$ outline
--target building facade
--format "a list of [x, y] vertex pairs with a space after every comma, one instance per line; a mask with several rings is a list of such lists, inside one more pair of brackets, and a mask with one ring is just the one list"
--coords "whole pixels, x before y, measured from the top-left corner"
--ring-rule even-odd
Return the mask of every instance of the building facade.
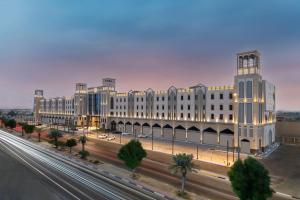
[[136, 134], [143, 134], [167, 140], [175, 140], [208, 145], [238, 147], [245, 153], [253, 153], [261, 151], [270, 146], [275, 140], [275, 86], [262, 79], [261, 72], [260, 53], [256, 51], [237, 53], [237, 62], [233, 85], [209, 87], [200, 84], [187, 88], [177, 88], [173, 86], [164, 91], [155, 91], [150, 88], [144, 91], [131, 91], [124, 93], [116, 92], [116, 79], [104, 78], [101, 86], [88, 88], [86, 83], [77, 83], [73, 97], [68, 97], [45, 99], [42, 91], [38, 89], [40, 96], [34, 98], [36, 119], [44, 123], [72, 123], [78, 126], [89, 126], [103, 128]]

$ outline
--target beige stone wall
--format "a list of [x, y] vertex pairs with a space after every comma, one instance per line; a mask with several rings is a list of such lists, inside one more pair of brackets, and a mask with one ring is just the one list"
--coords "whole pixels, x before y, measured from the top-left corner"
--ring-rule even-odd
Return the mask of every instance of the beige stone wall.
[[276, 135], [277, 137], [282, 136], [296, 136], [300, 137], [300, 121], [277, 121], [276, 124]]

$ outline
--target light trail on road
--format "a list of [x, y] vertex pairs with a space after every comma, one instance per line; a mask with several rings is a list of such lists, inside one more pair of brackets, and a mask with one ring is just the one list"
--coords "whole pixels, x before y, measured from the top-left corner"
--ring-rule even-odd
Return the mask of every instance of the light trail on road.
[[138, 200], [143, 199], [147, 200], [160, 199], [166, 199], [164, 198], [145, 190], [127, 185], [121, 181], [114, 180], [95, 171], [88, 168], [88, 167], [74, 161], [63, 156], [41, 147], [23, 139], [0, 130], [0, 145], [8, 151], [23, 163], [53, 183], [60, 189], [69, 194], [71, 199], [87, 199], [91, 200], [96, 199], [130, 200]]

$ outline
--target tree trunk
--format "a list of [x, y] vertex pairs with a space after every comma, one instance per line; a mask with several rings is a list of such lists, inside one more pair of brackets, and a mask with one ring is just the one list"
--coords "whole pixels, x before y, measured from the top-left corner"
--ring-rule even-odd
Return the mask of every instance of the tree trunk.
[[181, 192], [183, 193], [185, 189], [186, 175], [187, 174], [183, 174], [182, 177], [182, 183]]
[[85, 144], [82, 143], [82, 151], [85, 151]]
[[41, 133], [38, 133], [38, 141], [41, 142], [40, 137], [41, 139]]
[[57, 137], [55, 137], [55, 147], [58, 148]]

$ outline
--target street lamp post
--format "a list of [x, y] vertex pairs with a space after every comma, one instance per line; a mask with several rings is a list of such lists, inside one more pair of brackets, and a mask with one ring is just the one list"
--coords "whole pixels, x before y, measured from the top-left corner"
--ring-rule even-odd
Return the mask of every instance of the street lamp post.
[[228, 158], [229, 154], [228, 156], [229, 151], [229, 147], [228, 140], [227, 141], [227, 167], [228, 165]]
[[238, 125], [238, 150], [237, 148], [238, 152], [238, 161], [240, 158], [240, 132], [239, 123]]
[[151, 127], [152, 132], [151, 130], [152, 140], [152, 152], [153, 150], [153, 127]]

